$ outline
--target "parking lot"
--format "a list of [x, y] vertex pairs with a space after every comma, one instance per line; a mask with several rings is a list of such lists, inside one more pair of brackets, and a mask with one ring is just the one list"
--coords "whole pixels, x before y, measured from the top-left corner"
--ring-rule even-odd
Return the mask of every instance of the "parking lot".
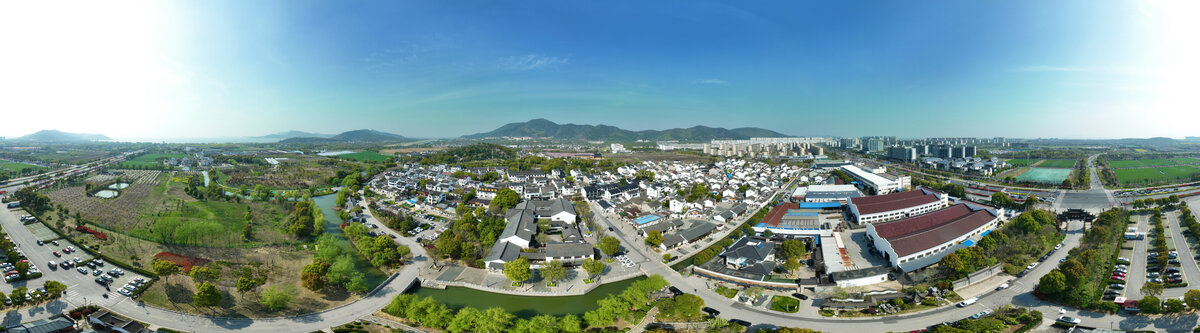
[[[36, 278], [0, 284], [0, 291], [11, 293], [13, 289], [23, 286], [29, 289], [41, 288], [47, 281], [59, 281], [68, 287], [63, 299], [73, 305], [91, 304], [105, 304], [125, 301], [128, 297], [123, 294], [130, 293], [125, 287], [135, 288], [129, 283], [139, 280], [145, 283], [149, 278], [123, 269], [102, 260], [95, 259], [76, 245], [64, 239], [42, 240], [32, 231], [20, 222], [18, 216], [25, 214], [20, 210], [12, 211], [6, 209], [0, 212], [0, 225], [25, 256], [24, 260], [29, 260], [32, 266], [36, 266], [44, 276]], [[49, 266], [51, 261], [55, 262], [55, 266]]]

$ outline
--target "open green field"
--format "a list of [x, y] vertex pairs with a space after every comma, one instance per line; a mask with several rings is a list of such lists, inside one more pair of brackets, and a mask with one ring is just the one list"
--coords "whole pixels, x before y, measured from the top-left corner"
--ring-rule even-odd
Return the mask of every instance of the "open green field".
[[359, 161], [385, 161], [392, 156], [383, 155], [373, 151], [364, 151], [353, 153], [340, 155], [337, 157]]
[[144, 154], [133, 159], [121, 163], [118, 167], [133, 168], [153, 168], [163, 166], [159, 161], [160, 159], [181, 158], [188, 157], [188, 154]]
[[1033, 182], [1049, 184], [1060, 184], [1070, 176], [1072, 169], [1052, 168], [1042, 168], [1034, 167], [1016, 177], [1016, 181], [1029, 182]]
[[1022, 167], [1031, 165], [1040, 160], [1032, 159], [1011, 159], [1006, 161], [1007, 163], [1017, 167]]
[[1170, 167], [1144, 168], [1116, 169], [1114, 171], [1119, 181], [1123, 184], [1150, 184], [1164, 182], [1176, 182], [1189, 180], [1195, 175], [1200, 174], [1200, 170], [1192, 166], [1174, 166]]
[[1076, 162], [1075, 160], [1052, 159], [1050, 160], [1044, 160], [1036, 167], [1045, 168], [1073, 168]]
[[1200, 159], [1188, 157], [1182, 157], [1184, 158], [1160, 159], [1150, 159], [1128, 160], [1118, 160], [1108, 161], [1108, 164], [1113, 168], [1130, 168], [1149, 167], [1173, 165], [1185, 165], [1200, 164]]
[[20, 173], [22, 169], [29, 168], [33, 170], [44, 169], [44, 167], [35, 165], [6, 161], [0, 161], [0, 169], [8, 170], [14, 173]]

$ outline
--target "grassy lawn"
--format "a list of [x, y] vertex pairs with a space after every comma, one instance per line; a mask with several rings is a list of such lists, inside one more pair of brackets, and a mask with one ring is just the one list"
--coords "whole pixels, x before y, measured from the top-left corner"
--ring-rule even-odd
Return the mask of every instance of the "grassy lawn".
[[1188, 180], [1195, 175], [1200, 174], [1200, 170], [1192, 166], [1174, 166], [1170, 167], [1144, 168], [1122, 169], [1113, 170], [1121, 184], [1147, 184], [1165, 182], [1183, 181]]
[[183, 158], [189, 156], [186, 154], [144, 154], [122, 163], [117, 167], [136, 168], [140, 167], [145, 168], [152, 168], [161, 166], [160, 160], [175, 158]]
[[338, 157], [348, 159], [359, 161], [385, 161], [391, 156], [380, 154], [376, 152], [372, 151], [364, 151], [348, 154], [339, 155]]
[[1174, 161], [1176, 165], [1177, 164], [1200, 164], [1200, 159], [1188, 157], [1183, 157], [1185, 158], [1173, 158], [1172, 161]]
[[723, 296], [727, 298], [733, 298], [737, 295], [738, 291], [738, 290], [732, 288], [724, 287], [726, 286], [721, 286], [717, 288], [716, 293]]
[[771, 310], [789, 313], [794, 313], [798, 311], [799, 304], [799, 300], [791, 297], [785, 296], [779, 296], [777, 295], [772, 298], [770, 306]]
[[44, 167], [40, 166], [22, 163], [13, 162], [9, 161], [0, 161], [0, 169], [5, 169], [10, 171], [14, 173], [20, 173], [24, 169], [28, 168], [34, 170], [44, 169]]
[[1045, 160], [1037, 167], [1050, 168], [1073, 168], [1076, 162], [1075, 160], [1056, 159], [1054, 160]]
[[1019, 181], [1036, 182], [1050, 184], [1060, 184], [1071, 175], [1072, 169], [1050, 168], [1045, 168], [1035, 167], [1023, 173], [1015, 178]]
[[1121, 160], [1111, 161], [1107, 162], [1112, 168], [1130, 168], [1149, 167], [1173, 165], [1185, 165], [1200, 164], [1200, 159], [1189, 157], [1181, 157], [1183, 158], [1160, 159]]
[[1014, 165], [1012, 166], [1022, 167], [1029, 166], [1038, 161], [1040, 161], [1036, 159], [1012, 159], [1005, 161], [1009, 164]]

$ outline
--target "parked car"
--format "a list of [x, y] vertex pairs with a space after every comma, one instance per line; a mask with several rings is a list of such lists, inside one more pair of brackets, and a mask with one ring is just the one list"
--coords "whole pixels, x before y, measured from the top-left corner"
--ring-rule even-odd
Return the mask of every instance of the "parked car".
[[720, 312], [717, 310], [713, 309], [709, 307], [706, 307], [702, 308], [702, 312], [703, 311], [714, 317], [719, 316]]
[[1039, 264], [1036, 262], [1029, 264], [1026, 269], [1030, 269], [1030, 270], [1036, 267]]
[[991, 311], [989, 310], [985, 310], [971, 316], [970, 318], [973, 319], [979, 319], [991, 314]]
[[1123, 290], [1125, 289], [1125, 285], [1123, 284], [1118, 284], [1114, 283], [1109, 285], [1109, 288], [1119, 290]]
[[999, 286], [994, 290], [1001, 290], [1009, 288], [1011, 286], [1007, 283], [1003, 283], [1003, 284]]
[[1078, 325], [1081, 321], [1080, 319], [1072, 317], [1066, 316], [1060, 316], [1056, 321], [1060, 323], [1072, 325]]
[[958, 307], [965, 307], [974, 304], [978, 301], [978, 297], [973, 297], [963, 301], [958, 304]]

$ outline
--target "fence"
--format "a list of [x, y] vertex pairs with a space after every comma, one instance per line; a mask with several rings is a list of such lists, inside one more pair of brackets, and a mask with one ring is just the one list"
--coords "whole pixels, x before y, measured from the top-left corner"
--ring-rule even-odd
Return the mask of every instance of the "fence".
[[991, 266], [969, 274], [967, 277], [953, 282], [953, 288], [957, 289], [969, 286], [973, 284], [978, 283], [1003, 271], [1001, 263], [995, 265]]

